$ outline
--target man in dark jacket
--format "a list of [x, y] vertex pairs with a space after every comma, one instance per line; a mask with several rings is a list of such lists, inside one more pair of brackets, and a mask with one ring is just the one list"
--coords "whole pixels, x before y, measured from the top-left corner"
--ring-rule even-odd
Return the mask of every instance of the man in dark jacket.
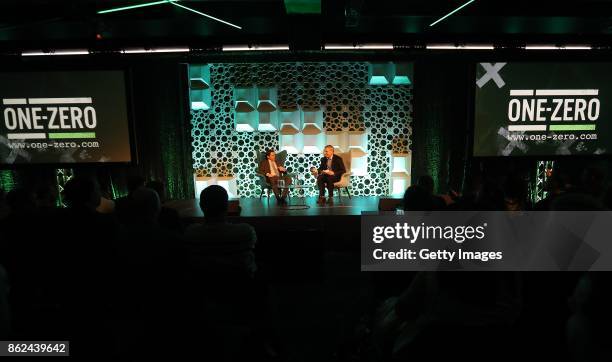
[[[266, 158], [259, 163], [258, 173], [266, 176], [266, 181], [270, 184], [277, 199], [278, 204], [281, 205], [286, 204], [286, 198], [289, 190], [283, 186], [291, 185], [292, 179], [286, 175], [287, 169], [276, 162], [276, 154], [274, 150], [270, 149], [266, 151]], [[279, 180], [283, 183], [279, 186]]]
[[319, 191], [319, 197], [317, 202], [320, 206], [325, 204], [325, 190], [327, 187], [328, 193], [328, 204], [333, 206], [333, 196], [334, 184], [340, 180], [345, 171], [345, 167], [342, 158], [334, 154], [334, 147], [328, 144], [324, 149], [324, 156], [321, 160], [321, 163], [318, 169], [317, 184]]

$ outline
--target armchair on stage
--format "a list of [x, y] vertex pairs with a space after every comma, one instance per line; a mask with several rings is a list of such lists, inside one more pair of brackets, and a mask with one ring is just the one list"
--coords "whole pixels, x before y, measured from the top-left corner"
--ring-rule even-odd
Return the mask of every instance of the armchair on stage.
[[[272, 189], [272, 185], [267, 181], [266, 176], [258, 172], [258, 167], [261, 162], [266, 158], [265, 152], [260, 152], [256, 151], [257, 156], [255, 173], [258, 180], [258, 184], [261, 189], [259, 199], [263, 196], [265, 190], [268, 201], [270, 196], [273, 192]], [[285, 165], [285, 163], [287, 156], [287, 151], [280, 151], [276, 153], [276, 158], [277, 164], [281, 165]], [[287, 176], [293, 176], [288, 173]]]
[[[345, 168], [346, 172], [342, 174], [341, 178], [338, 182], [334, 183], [334, 188], [337, 192], [340, 203], [342, 203], [342, 189], [344, 189], [350, 200], [351, 196], [350, 191], [350, 178], [352, 174], [351, 169], [351, 155], [349, 151], [345, 153], [336, 153], [336, 155], [342, 158]], [[318, 177], [318, 172], [316, 167], [312, 167], [311, 172], [315, 179]]]

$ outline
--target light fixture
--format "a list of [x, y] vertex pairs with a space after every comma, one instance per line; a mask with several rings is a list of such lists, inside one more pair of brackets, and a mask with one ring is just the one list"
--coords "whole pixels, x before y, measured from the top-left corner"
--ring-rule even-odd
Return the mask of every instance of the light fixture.
[[568, 50], [590, 50], [594, 48], [592, 46], [582, 45], [567, 45], [563, 47], [563, 49]]
[[469, 0], [469, 1], [465, 3], [449, 13], [437, 20], [429, 25], [431, 27], [444, 20], [470, 4], [476, 0]]
[[527, 50], [557, 50], [560, 48], [554, 45], [526, 45], [525, 48]]
[[325, 50], [361, 50], [359, 49], [368, 50], [393, 50], [394, 48], [393, 44], [389, 43], [364, 43], [362, 44], [325, 44], [324, 47]]
[[165, 4], [170, 4], [178, 7], [192, 12], [205, 17], [219, 22], [238, 29], [243, 29], [239, 26], [205, 13], [183, 5], [176, 3], [180, 0], [164, 0], [162, 1], [157, 1], [134, 5], [121, 7], [98, 11], [97, 14], [105, 14], [115, 12], [130, 10], [138, 8], [160, 5]]
[[428, 44], [425, 49], [432, 50], [494, 50], [495, 48], [492, 44], [466, 44], [462, 45], [450, 44]]
[[223, 51], [281, 51], [286, 50], [284, 51], [290, 50], [289, 45], [229, 45], [225, 46], [225, 44], [222, 48]]
[[106, 10], [98, 11], [97, 14], [104, 14], [128, 10], [145, 7], [158, 5], [167, 3], [171, 3], [180, 0], [163, 0], [161, 1], [157, 1], [140, 4], [121, 7], [108, 9]]
[[91, 53], [86, 49], [56, 49], [58, 50], [53, 50], [45, 52], [41, 50], [33, 51], [25, 51], [20, 54], [23, 56], [61, 56], [63, 55], [67, 56], [72, 55], [88, 55]]
[[121, 51], [121, 53], [128, 54], [132, 54], [153, 53], [170, 53], [189, 52], [191, 48], [185, 47], [168, 47], [166, 48], [127, 48]]
[[593, 46], [585, 45], [554, 45], [543, 44], [539, 45], [526, 45], [525, 48], [527, 50], [591, 50]]
[[222, 23], [238, 29], [242, 29], [242, 27], [212, 16], [208, 14], [199, 11], [183, 5], [177, 3], [173, 1], [170, 1], [171, 4], [184, 9], [190, 11], [208, 18]]
[[392, 50], [393, 48], [393, 44], [358, 44], [354, 47], [357, 49], [376, 50], [383, 50], [387, 49], [388, 50]]

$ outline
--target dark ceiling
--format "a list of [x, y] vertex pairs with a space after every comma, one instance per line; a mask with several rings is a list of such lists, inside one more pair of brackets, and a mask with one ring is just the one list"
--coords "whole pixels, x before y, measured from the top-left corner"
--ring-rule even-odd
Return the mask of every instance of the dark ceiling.
[[181, 0], [181, 4], [242, 26], [242, 31], [168, 4], [164, 4], [103, 15], [96, 14], [99, 10], [147, 2], [146, 0], [0, 0], [0, 47], [7, 49], [19, 49], [52, 46], [68, 46], [185, 45], [204, 48], [227, 44], [268, 43], [288, 43], [295, 49], [319, 49], [322, 43], [355, 42], [393, 42], [401, 44], [437, 41], [461, 42], [478, 41], [517, 41], [536, 42], [548, 41], [609, 43], [612, 38], [612, 0], [576, 0], [572, 1], [536, 0], [477, 0], [444, 21], [432, 27], [428, 25], [468, 0], [266, 0]]

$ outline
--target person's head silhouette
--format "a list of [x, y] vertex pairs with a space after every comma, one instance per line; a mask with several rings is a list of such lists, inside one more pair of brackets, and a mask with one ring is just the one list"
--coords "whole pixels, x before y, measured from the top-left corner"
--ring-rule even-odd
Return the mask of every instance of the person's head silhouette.
[[66, 183], [64, 190], [64, 199], [69, 206], [73, 208], [84, 208], [92, 210], [96, 209], [100, 203], [100, 198], [101, 196], [99, 186], [96, 180], [92, 178], [84, 176], [75, 176]]
[[222, 187], [218, 185], [211, 185], [202, 190], [200, 197], [200, 206], [206, 220], [214, 220], [223, 219], [226, 217], [228, 208], [228, 195], [226, 190]]
[[132, 193], [133, 212], [136, 214], [133, 215], [134, 221], [139, 224], [150, 225], [156, 224], [158, 219], [161, 208], [161, 205], [159, 197], [156, 191], [152, 189], [144, 187], [140, 187]]

